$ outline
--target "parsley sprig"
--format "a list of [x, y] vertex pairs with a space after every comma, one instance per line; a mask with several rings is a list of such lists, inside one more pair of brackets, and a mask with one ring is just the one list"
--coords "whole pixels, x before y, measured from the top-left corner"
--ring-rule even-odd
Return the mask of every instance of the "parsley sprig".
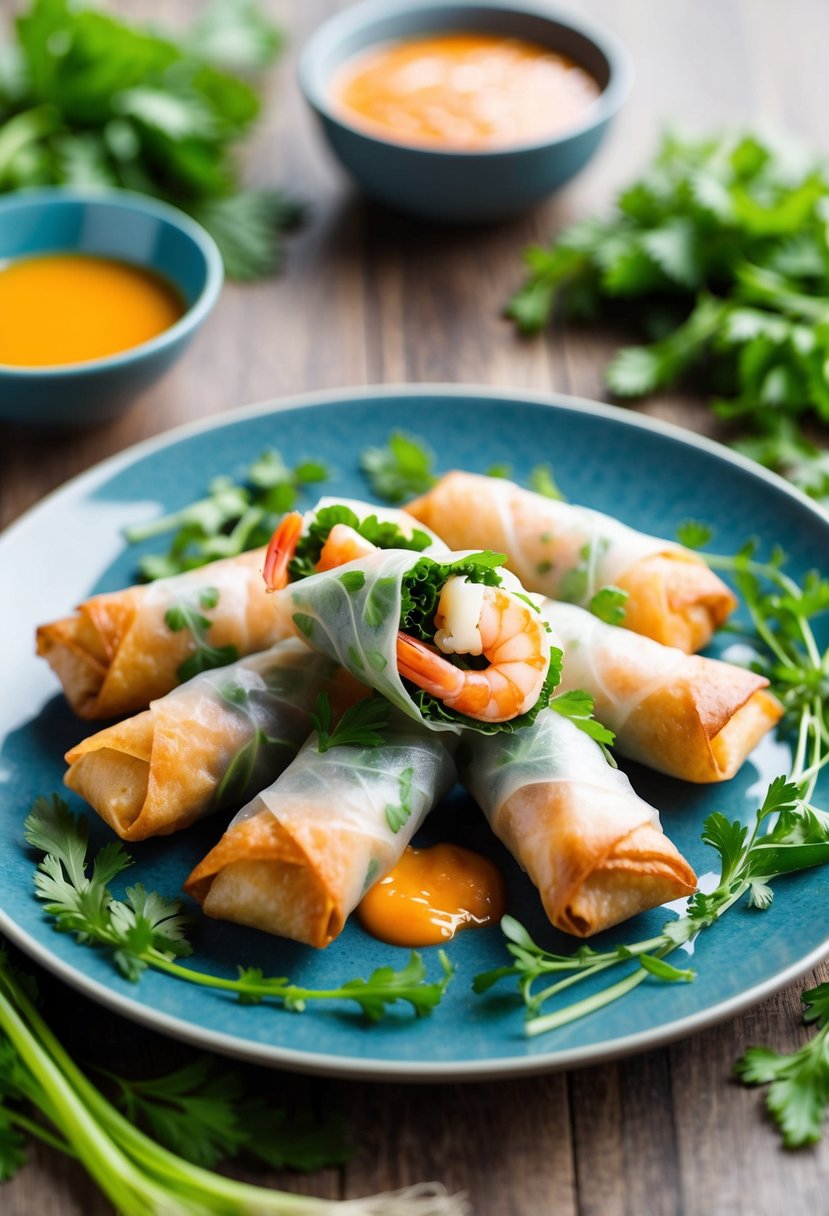
[[132, 859], [119, 842], [106, 844], [90, 862], [88, 858], [88, 825], [84, 816], [73, 816], [64, 800], [54, 794], [50, 799], [38, 798], [24, 824], [26, 841], [44, 854], [35, 874], [35, 890], [58, 931], [73, 934], [79, 943], [108, 949], [116, 969], [134, 983], [149, 967], [198, 986], [233, 993], [243, 1005], [273, 1002], [293, 1012], [302, 1012], [309, 1002], [355, 1002], [369, 1021], [379, 1021], [397, 1003], [407, 1003], [417, 1016], [425, 1015], [438, 1005], [454, 972], [443, 951], [439, 953], [442, 978], [428, 983], [422, 957], [413, 951], [404, 968], [378, 967], [367, 979], [357, 978], [328, 989], [311, 989], [291, 983], [287, 977], [266, 977], [258, 967], [239, 968], [235, 979], [185, 967], [178, 960], [193, 953], [185, 934], [189, 920], [182, 914], [181, 903], [148, 891], [140, 884], [126, 888], [125, 899], [115, 898], [108, 884], [132, 865]]
[[574, 319], [592, 320], [604, 315], [634, 322], [651, 343], [622, 349], [606, 371], [608, 385], [619, 397], [638, 397], [669, 386], [690, 372], [703, 377], [717, 413], [751, 434], [742, 449], [769, 467], [792, 477], [805, 491], [825, 500], [829, 495], [828, 455], [814, 446], [800, 429], [805, 413], [829, 424], [829, 266], [825, 254], [825, 227], [829, 195], [829, 177], [823, 164], [788, 141], [751, 134], [688, 141], [668, 134], [644, 174], [620, 193], [610, 218], [582, 220], [558, 236], [549, 248], [534, 247], [526, 252], [527, 278], [506, 309], [524, 334], [539, 332], [559, 307]]
[[171, 514], [125, 529], [124, 536], [131, 543], [138, 543], [173, 534], [167, 554], [149, 554], [141, 557], [138, 566], [140, 576], [148, 580], [175, 575], [219, 559], [231, 557], [266, 544], [283, 513], [293, 508], [301, 491], [307, 486], [324, 481], [329, 475], [326, 467], [318, 461], [302, 461], [292, 468], [286, 464], [277, 450], [268, 449], [249, 465], [238, 482], [227, 476], [216, 477], [210, 482], [207, 495]]
[[[705, 555], [712, 566], [730, 575], [744, 600], [749, 623], [733, 627], [751, 651], [750, 665], [767, 676], [786, 709], [783, 726], [795, 742], [791, 772], [772, 780], [750, 827], [716, 812], [705, 820], [701, 839], [719, 855], [720, 873], [715, 889], [691, 896], [682, 915], [668, 921], [656, 936], [601, 952], [585, 946], [570, 955], [554, 954], [537, 945], [522, 926], [508, 916], [502, 923], [511, 963], [476, 977], [472, 986], [480, 994], [508, 978], [515, 981], [527, 1012], [526, 1032], [532, 1036], [552, 1031], [610, 1005], [646, 981], [690, 982], [696, 973], [669, 963], [667, 956], [719, 922], [721, 918], [740, 905], [766, 912], [771, 907], [778, 878], [829, 863], [829, 813], [812, 802], [817, 781], [829, 758], [829, 650], [822, 652], [812, 627], [813, 618], [829, 610], [829, 584], [812, 571], [799, 582], [786, 572], [786, 554], [776, 549], [767, 560], [759, 560], [755, 544], [747, 544], [736, 556]], [[752, 1049], [737, 1068], [747, 1083], [772, 1083], [768, 1102], [788, 1144], [806, 1143], [818, 1138], [829, 1099], [829, 1063], [826, 1038], [829, 1021], [829, 985], [816, 989], [807, 1016], [818, 1023], [818, 1035], [797, 1054], [779, 1057], [762, 1049]], [[691, 520], [679, 530], [682, 542], [699, 548], [712, 540], [710, 528]], [[571, 989], [584, 981], [592, 981], [588, 995], [573, 1001]], [[605, 971], [619, 977], [601, 987]]]
[[376, 1216], [465, 1216], [469, 1209], [462, 1197], [449, 1196], [441, 1185], [430, 1184], [356, 1201], [324, 1200], [251, 1185], [213, 1172], [209, 1167], [244, 1151], [274, 1166], [290, 1165], [303, 1169], [342, 1162], [350, 1155], [337, 1122], [328, 1120], [317, 1127], [243, 1094], [238, 1078], [214, 1072], [206, 1062], [198, 1060], [165, 1077], [146, 1082], [129, 1081], [106, 1074], [119, 1093], [113, 1104], [69, 1055], [38, 1010], [25, 977], [15, 974], [5, 953], [0, 950], [0, 1180], [11, 1177], [25, 1161], [25, 1139], [31, 1137], [77, 1159], [122, 1216], [226, 1216], [230, 1212], [255, 1212], [263, 1216], [329, 1216], [358, 1210]]

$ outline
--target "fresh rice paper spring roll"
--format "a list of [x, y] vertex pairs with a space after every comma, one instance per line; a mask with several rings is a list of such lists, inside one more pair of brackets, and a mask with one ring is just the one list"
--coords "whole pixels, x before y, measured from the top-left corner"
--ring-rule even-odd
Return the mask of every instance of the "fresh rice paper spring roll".
[[[297, 631], [311, 646], [332, 658], [414, 720], [437, 730], [459, 731], [463, 725], [486, 731], [525, 724], [546, 704], [554, 676], [548, 630], [536, 608], [521, 593], [513, 577], [499, 567], [500, 555], [489, 553], [456, 554], [434, 557], [404, 549], [377, 550], [348, 526], [332, 529], [314, 565], [324, 569], [288, 585], [274, 597], [282, 600], [281, 614], [290, 616]], [[292, 530], [290, 519], [271, 542], [279, 565], [285, 566], [284, 532]], [[350, 560], [356, 551], [364, 555]]]
[[181, 830], [205, 815], [237, 806], [271, 783], [293, 758], [312, 729], [311, 712], [318, 694], [324, 689], [340, 707], [358, 695], [358, 687], [326, 657], [313, 652], [293, 636], [265, 652], [199, 675], [151, 703], [149, 709], [106, 728], [81, 742], [67, 753], [66, 784], [88, 801], [123, 840], [140, 840]]
[[697, 554], [675, 543], [641, 533], [600, 512], [550, 499], [502, 479], [455, 471], [444, 476], [429, 492], [405, 508], [423, 524], [433, 529], [454, 550], [483, 544], [506, 553], [508, 566], [529, 591], [586, 606], [601, 587], [612, 585], [627, 591], [624, 624], [628, 629], [690, 653], [702, 648], [737, 605], [733, 593]]
[[661, 829], [658, 812], [637, 796], [625, 775], [608, 763], [600, 747], [571, 721], [552, 710], [545, 710], [527, 730], [489, 737], [468, 733], [459, 747], [458, 758], [462, 780], [481, 807], [495, 833], [520, 864], [539, 891], [546, 914], [555, 928], [585, 938], [659, 904], [693, 893], [696, 886], [695, 873]]
[[281, 619], [273, 597], [268, 595], [262, 579], [264, 550], [258, 549], [180, 575], [92, 597], [79, 606], [75, 615], [40, 626], [37, 631], [37, 652], [51, 664], [74, 711], [83, 718], [94, 719], [121, 716], [142, 709], [202, 669], [225, 665], [246, 655], [262, 651], [292, 633], [290, 623]]
[[184, 890], [198, 900], [208, 915], [254, 927], [320, 948], [334, 940], [367, 889], [391, 870], [425, 817], [456, 779], [450, 737], [425, 730], [401, 715], [394, 715], [380, 746], [334, 746], [320, 754], [315, 733], [276, 782], [240, 811], [218, 844], [188, 877]]
[[780, 719], [783, 707], [768, 690], [768, 681], [760, 675], [731, 664], [666, 647], [633, 632], [605, 623], [592, 614], [574, 605], [545, 601], [541, 609], [564, 653], [559, 692], [581, 689], [594, 698], [594, 717], [614, 732], [617, 751], [651, 768], [684, 780], [703, 784], [732, 778], [757, 743]]

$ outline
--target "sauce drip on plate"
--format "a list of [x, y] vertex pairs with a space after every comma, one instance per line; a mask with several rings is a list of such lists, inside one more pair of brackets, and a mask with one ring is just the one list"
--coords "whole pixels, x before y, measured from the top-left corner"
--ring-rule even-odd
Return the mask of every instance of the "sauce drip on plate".
[[574, 125], [601, 91], [597, 81], [574, 61], [541, 45], [493, 34], [453, 32], [383, 44], [360, 53], [334, 77], [333, 95], [348, 121], [393, 142], [475, 150], [540, 141]]
[[357, 913], [363, 927], [374, 936], [390, 944], [413, 947], [440, 944], [450, 939], [459, 930], [487, 925], [500, 919], [505, 909], [504, 883], [498, 868], [488, 859], [472, 851], [450, 844], [441, 844], [423, 849], [408, 847], [397, 866], [365, 894]]
[[119, 353], [155, 337], [178, 321], [185, 311], [183, 299], [170, 282], [150, 270], [121, 261], [84, 254], [62, 253], [20, 258], [0, 269], [0, 364], [27, 367], [57, 366], [94, 360]]

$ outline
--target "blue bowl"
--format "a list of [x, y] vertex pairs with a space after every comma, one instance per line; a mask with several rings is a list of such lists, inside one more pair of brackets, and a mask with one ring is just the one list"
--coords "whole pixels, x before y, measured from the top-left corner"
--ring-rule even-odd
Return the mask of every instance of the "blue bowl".
[[120, 259], [159, 273], [179, 290], [187, 308], [180, 320], [153, 339], [112, 356], [80, 363], [30, 368], [0, 364], [0, 419], [36, 426], [79, 426], [105, 422], [124, 410], [136, 394], [156, 380], [182, 352], [214, 305], [223, 281], [222, 259], [213, 240], [198, 224], [172, 206], [122, 190], [87, 192], [55, 188], [19, 193], [0, 199], [0, 261], [50, 252], [78, 252]]
[[[614, 38], [579, 19], [557, 14], [545, 4], [522, 0], [512, 3], [495, 0], [369, 0], [334, 16], [316, 31], [302, 53], [299, 71], [301, 87], [336, 155], [368, 195], [398, 210], [433, 220], [459, 223], [492, 221], [522, 212], [559, 188], [582, 168], [597, 149], [611, 121], [630, 90], [632, 75], [629, 58]], [[332, 80], [340, 68], [365, 49], [390, 40], [467, 29], [533, 41], [572, 58], [597, 79], [602, 91], [577, 124], [542, 141], [489, 150], [464, 151], [398, 144], [358, 129], [339, 113], [331, 93]]]

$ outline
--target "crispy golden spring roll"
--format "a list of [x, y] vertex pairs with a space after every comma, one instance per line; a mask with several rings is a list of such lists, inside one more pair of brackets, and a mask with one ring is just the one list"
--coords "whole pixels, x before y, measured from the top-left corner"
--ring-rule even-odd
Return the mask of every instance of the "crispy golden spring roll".
[[581, 689], [593, 696], [595, 717], [615, 733], [617, 751], [651, 768], [686, 781], [709, 783], [732, 778], [756, 744], [779, 720], [783, 711], [764, 677], [737, 666], [666, 647], [627, 630], [603, 622], [590, 613], [573, 605], [545, 601], [541, 609], [564, 653], [560, 692]]
[[690, 653], [702, 648], [737, 605], [734, 595], [698, 555], [674, 543], [643, 534], [599, 512], [549, 499], [505, 480], [454, 471], [444, 476], [430, 492], [408, 505], [407, 511], [440, 535], [452, 549], [486, 547], [507, 553], [507, 566], [518, 576], [525, 588], [551, 598], [587, 605], [598, 589], [612, 584], [628, 592], [624, 623], [627, 628]]
[[238, 806], [274, 780], [292, 760], [312, 728], [310, 714], [318, 693], [325, 690], [339, 709], [355, 697], [356, 683], [324, 656], [317, 655], [293, 637], [277, 644], [270, 650], [198, 676], [151, 703], [151, 708], [86, 738], [67, 753], [66, 785], [86, 799], [123, 840], [139, 840], [180, 830], [204, 815]]
[[454, 765], [447, 737], [420, 727], [397, 714], [379, 747], [335, 746], [320, 754], [316, 734], [312, 735], [298, 756], [272, 786], [260, 794], [238, 814], [219, 843], [189, 876], [184, 889], [199, 901], [208, 915], [244, 924], [317, 947], [326, 947], [340, 932], [365, 891], [394, 867], [420, 823], [455, 779]]
[[511, 735], [465, 736], [457, 753], [461, 776], [495, 832], [538, 888], [547, 915], [554, 927], [584, 938], [662, 903], [693, 893], [697, 883], [693, 870], [661, 829], [658, 812], [635, 794], [626, 776], [608, 763], [600, 747], [569, 720], [547, 709], [528, 727]]
[[77, 614], [37, 628], [37, 652], [51, 664], [74, 711], [83, 718], [94, 719], [121, 716], [142, 709], [203, 668], [222, 666], [246, 655], [262, 651], [293, 632], [289, 622], [282, 620], [272, 596], [267, 595], [262, 576], [264, 550], [256, 550], [173, 577], [93, 597], [78, 606]]

